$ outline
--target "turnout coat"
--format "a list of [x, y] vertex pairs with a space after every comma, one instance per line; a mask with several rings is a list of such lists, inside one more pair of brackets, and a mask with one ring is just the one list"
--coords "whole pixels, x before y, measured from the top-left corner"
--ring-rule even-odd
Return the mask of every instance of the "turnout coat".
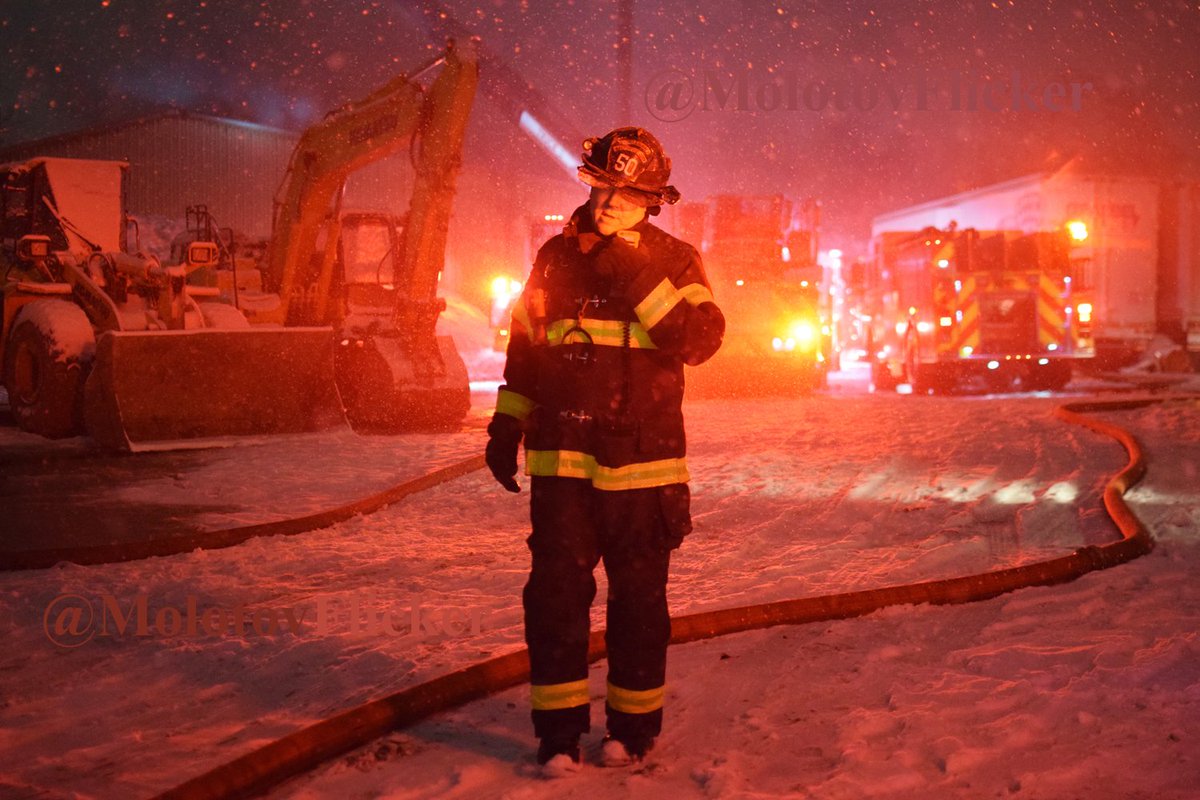
[[616, 235], [623, 241], [612, 241], [596, 234], [586, 205], [576, 210], [562, 233], [553, 237], [540, 248], [527, 283], [513, 310], [503, 385], [499, 389], [496, 412], [519, 419], [524, 433], [527, 475], [583, 478], [600, 490], [613, 491], [683, 484], [688, 480], [683, 416], [684, 366], [703, 363], [719, 349], [725, 325], [695, 248], [645, 221]]

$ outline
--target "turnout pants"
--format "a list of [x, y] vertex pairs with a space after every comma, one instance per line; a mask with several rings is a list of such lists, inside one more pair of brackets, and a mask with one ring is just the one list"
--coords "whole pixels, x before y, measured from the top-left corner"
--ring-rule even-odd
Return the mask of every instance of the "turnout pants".
[[619, 739], [655, 737], [661, 730], [667, 647], [671, 633], [666, 591], [670, 553], [688, 530], [686, 485], [615, 491], [597, 490], [585, 479], [535, 476], [531, 482], [532, 533], [528, 540], [533, 566], [524, 591], [525, 635], [531, 661], [532, 717], [537, 737], [568, 738], [586, 733], [590, 728], [587, 654], [590, 628], [589, 610], [597, 589], [593, 571], [602, 559], [608, 579], [606, 638], [609, 665], [606, 698], [607, 729]]

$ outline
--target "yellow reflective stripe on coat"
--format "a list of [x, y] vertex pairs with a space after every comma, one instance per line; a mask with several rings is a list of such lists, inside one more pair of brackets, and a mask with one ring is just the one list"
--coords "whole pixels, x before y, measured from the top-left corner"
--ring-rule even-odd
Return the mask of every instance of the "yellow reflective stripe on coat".
[[685, 300], [692, 306], [697, 306], [705, 302], [711, 302], [715, 303], [715, 299], [710, 289], [702, 284], [689, 284], [678, 290]]
[[531, 686], [531, 702], [533, 710], [554, 710], [572, 708], [589, 703], [588, 679], [582, 679], [577, 681], [558, 684]]
[[499, 389], [495, 412], [509, 415], [519, 420], [523, 420], [529, 417], [535, 405], [532, 400], [524, 396], [506, 389]]
[[[551, 346], [584, 343], [590, 341], [597, 345], [621, 347], [624, 341], [624, 323], [618, 320], [602, 320], [585, 318], [580, 321], [572, 319], [558, 320], [547, 326], [546, 333], [547, 344]], [[630, 347], [634, 349], [657, 349], [645, 329], [639, 322], [630, 322]], [[571, 329], [580, 327], [584, 333]]]
[[602, 490], [623, 490], [654, 487], [687, 482], [690, 478], [684, 457], [637, 463], [616, 467], [599, 465], [594, 456], [577, 451], [555, 450], [526, 450], [526, 474], [533, 476], [566, 477], [589, 479], [595, 488]]
[[651, 329], [677, 305], [683, 298], [669, 280], [664, 278], [643, 300], [636, 305], [635, 312], [647, 329]]
[[619, 687], [609, 682], [607, 686], [607, 704], [615, 710], [631, 714], [648, 713], [663, 708], [665, 693], [665, 685], [653, 689], [640, 691], [630, 690]]
[[680, 301], [685, 301], [694, 306], [714, 300], [711, 291], [702, 284], [689, 284], [678, 290], [668, 279], [664, 278], [635, 308], [635, 312], [647, 330], [652, 330]]

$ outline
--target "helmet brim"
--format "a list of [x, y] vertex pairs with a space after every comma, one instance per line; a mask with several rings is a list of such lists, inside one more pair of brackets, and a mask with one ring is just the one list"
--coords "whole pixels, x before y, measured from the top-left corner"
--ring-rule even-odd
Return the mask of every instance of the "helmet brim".
[[644, 189], [628, 182], [613, 177], [591, 165], [585, 164], [578, 169], [578, 178], [585, 184], [596, 188], [615, 189], [632, 202], [647, 208], [678, 202], [680, 196], [675, 187], [669, 185], [658, 190]]

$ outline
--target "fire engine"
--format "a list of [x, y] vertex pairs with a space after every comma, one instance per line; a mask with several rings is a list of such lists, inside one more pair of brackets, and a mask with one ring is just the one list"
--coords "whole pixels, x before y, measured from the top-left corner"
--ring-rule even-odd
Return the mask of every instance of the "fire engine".
[[832, 354], [827, 295], [822, 290], [822, 270], [817, 261], [818, 204], [815, 200], [797, 201], [778, 195], [755, 196], [719, 195], [702, 202], [679, 204], [676, 222], [679, 235], [699, 248], [716, 300], [727, 320], [722, 349], [707, 363], [689, 371], [687, 382], [691, 394], [750, 395], [824, 388]]
[[867, 349], [872, 358], [872, 379], [877, 390], [888, 390], [906, 382], [915, 393], [946, 391], [980, 380], [993, 392], [1014, 389], [1061, 390], [1071, 380], [1073, 363], [1093, 356], [1091, 298], [1074, 290], [1071, 255], [1071, 230], [1038, 232], [958, 230], [951, 226], [946, 231], [930, 227], [916, 232], [879, 234], [874, 243], [874, 264], [867, 293], [870, 322]]
[[909, 237], [929, 226], [945, 230], [955, 221], [959, 229], [974, 228], [980, 231], [1063, 232], [1070, 243], [1071, 305], [1079, 315], [1071, 321], [1078, 329], [1088, 325], [1095, 354], [1088, 367], [1091, 371], [1110, 371], [1130, 364], [1150, 353], [1148, 347], [1157, 334], [1187, 348], [1195, 369], [1200, 369], [1200, 222], [1200, 183], [1180, 176], [1167, 180], [1132, 174], [1109, 174], [1080, 156], [1053, 171], [1034, 174], [933, 199], [874, 217], [871, 234], [877, 250], [884, 234], [906, 232]]

